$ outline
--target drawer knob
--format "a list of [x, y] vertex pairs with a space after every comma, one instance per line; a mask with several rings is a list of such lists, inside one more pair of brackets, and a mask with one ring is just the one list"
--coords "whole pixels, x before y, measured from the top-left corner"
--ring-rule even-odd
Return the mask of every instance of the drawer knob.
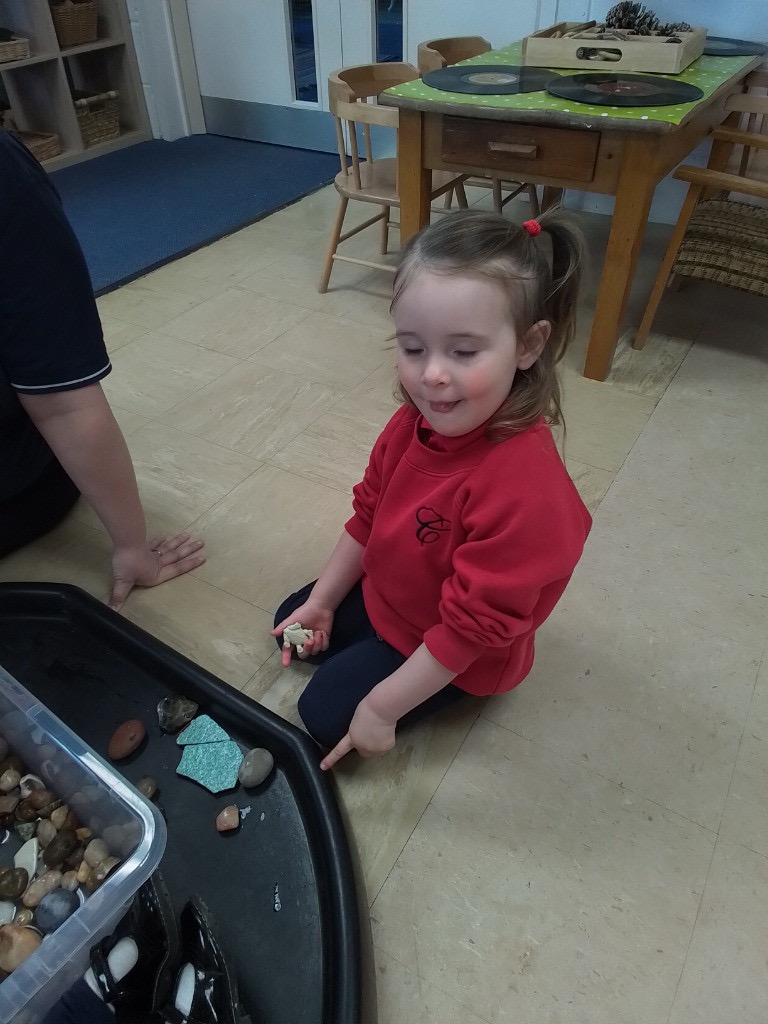
[[512, 154], [528, 159], [532, 159], [536, 158], [538, 151], [538, 146], [531, 144], [524, 144], [489, 141], [488, 146], [489, 151], [494, 152], [500, 152]]

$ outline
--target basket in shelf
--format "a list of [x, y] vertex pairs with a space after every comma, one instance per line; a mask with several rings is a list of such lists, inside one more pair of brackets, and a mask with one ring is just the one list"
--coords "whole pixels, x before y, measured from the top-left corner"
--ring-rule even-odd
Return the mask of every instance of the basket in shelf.
[[48, 160], [60, 154], [61, 150], [58, 135], [50, 133], [42, 133], [13, 129], [9, 132], [22, 142], [29, 151], [41, 162]]
[[30, 44], [27, 38], [14, 36], [10, 39], [5, 41], [0, 41], [0, 63], [25, 59], [30, 56]]
[[74, 93], [74, 107], [83, 142], [86, 148], [118, 137], [120, 133], [118, 95], [115, 90], [98, 94], [90, 94], [79, 92]]
[[60, 47], [65, 48], [95, 41], [97, 37], [97, 5], [96, 0], [51, 0], [50, 7], [53, 22]]

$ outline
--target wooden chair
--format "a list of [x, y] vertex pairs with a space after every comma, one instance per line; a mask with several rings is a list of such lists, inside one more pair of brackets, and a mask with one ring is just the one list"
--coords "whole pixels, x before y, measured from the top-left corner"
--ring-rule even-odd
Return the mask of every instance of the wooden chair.
[[[417, 61], [420, 74], [444, 68], [490, 51], [492, 47], [491, 43], [483, 37], [475, 36], [460, 36], [426, 41], [418, 45]], [[540, 209], [536, 188], [533, 184], [510, 181], [489, 172], [487, 176], [468, 179], [467, 183], [476, 187], [491, 188], [495, 213], [501, 214], [503, 207], [523, 191], [527, 191], [531, 207], [532, 217], [538, 217]], [[445, 201], [447, 206], [450, 202], [450, 194]]]
[[[394, 272], [393, 265], [348, 256], [337, 252], [339, 244], [376, 223], [381, 222], [381, 254], [387, 253], [391, 207], [399, 208], [400, 202], [397, 190], [396, 158], [374, 159], [372, 151], [370, 125], [386, 126], [397, 130], [399, 115], [398, 109], [368, 102], [386, 89], [419, 78], [418, 70], [410, 64], [393, 62], [363, 65], [340, 70], [329, 75], [329, 105], [335, 120], [341, 169], [334, 182], [340, 201], [318, 290], [326, 293], [334, 261], [342, 261]], [[433, 171], [431, 199], [455, 191], [460, 208], [468, 206], [462, 185], [467, 175], [457, 175], [449, 172]], [[383, 211], [342, 234], [344, 221], [350, 199], [381, 206]], [[360, 125], [366, 159], [359, 158], [358, 125]], [[345, 130], [348, 135], [351, 157], [350, 164], [346, 153]]]
[[[707, 280], [768, 297], [768, 206], [730, 198], [734, 194], [753, 197], [764, 202], [768, 200], [768, 179], [752, 175], [727, 173], [725, 169], [737, 146], [744, 147], [741, 166], [747, 167], [752, 150], [768, 151], [768, 135], [743, 131], [737, 126], [716, 128], [713, 133], [713, 144], [707, 168], [680, 165], [673, 176], [691, 184], [652, 290], [644, 316], [633, 342], [634, 349], [643, 348], [670, 274]], [[768, 97], [746, 94], [729, 97], [725, 107], [735, 113], [768, 114]]]

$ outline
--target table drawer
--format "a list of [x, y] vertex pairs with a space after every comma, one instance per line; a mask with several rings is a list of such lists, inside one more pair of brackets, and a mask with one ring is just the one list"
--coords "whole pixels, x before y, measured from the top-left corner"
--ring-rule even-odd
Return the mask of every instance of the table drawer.
[[581, 129], [566, 129], [463, 117], [445, 116], [443, 120], [442, 157], [445, 162], [513, 173], [522, 180], [534, 180], [537, 176], [552, 177], [588, 182], [592, 180], [600, 141], [600, 132]]

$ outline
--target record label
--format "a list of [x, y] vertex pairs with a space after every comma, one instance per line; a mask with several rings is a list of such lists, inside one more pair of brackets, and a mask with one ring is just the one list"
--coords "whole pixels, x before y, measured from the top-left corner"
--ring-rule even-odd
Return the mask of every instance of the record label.
[[647, 106], [661, 106], [691, 102], [703, 98], [703, 92], [698, 87], [661, 76], [614, 73], [589, 73], [561, 77], [547, 84], [547, 91], [557, 97], [593, 105], [620, 107]]
[[548, 82], [560, 76], [553, 72], [538, 68], [501, 65], [454, 65], [423, 74], [422, 82], [436, 90], [463, 94], [490, 95], [517, 94], [544, 90]]

